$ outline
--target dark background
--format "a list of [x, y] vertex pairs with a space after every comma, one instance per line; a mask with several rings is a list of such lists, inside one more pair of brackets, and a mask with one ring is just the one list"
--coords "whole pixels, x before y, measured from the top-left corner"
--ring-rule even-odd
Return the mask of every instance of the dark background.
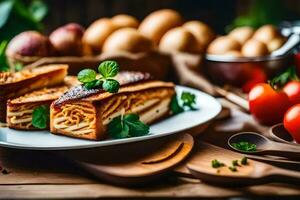
[[[255, 1], [253, 0], [172, 0], [47, 0], [45, 1], [49, 8], [49, 11], [47, 16], [43, 22], [46, 24], [46, 31], [47, 33], [54, 28], [69, 22], [78, 22], [86, 27], [95, 20], [102, 17], [109, 17], [123, 13], [132, 15], [141, 20], [152, 11], [164, 8], [171, 8], [179, 11], [186, 20], [197, 19], [208, 23], [215, 30], [219, 33], [223, 33], [225, 27], [233, 21], [235, 17], [244, 13], [248, 10]], [[285, 20], [291, 20], [300, 19], [300, 0], [269, 0], [270, 8], [275, 4], [283, 10], [273, 10], [275, 15], [281, 14], [281, 17]], [[265, 9], [269, 9], [269, 5], [265, 5]]]

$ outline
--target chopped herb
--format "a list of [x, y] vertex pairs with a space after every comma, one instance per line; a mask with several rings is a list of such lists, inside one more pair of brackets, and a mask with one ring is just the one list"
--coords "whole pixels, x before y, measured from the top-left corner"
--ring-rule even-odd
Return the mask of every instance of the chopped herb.
[[232, 145], [233, 147], [239, 150], [247, 152], [255, 152], [256, 150], [256, 144], [251, 143], [246, 141], [240, 141], [242, 142], [234, 143]]
[[95, 70], [91, 69], [85, 69], [80, 71], [77, 76], [78, 80], [83, 83], [84, 86], [88, 89], [102, 88], [103, 89], [108, 92], [113, 93], [114, 93], [118, 92], [120, 85], [118, 81], [112, 78], [114, 77], [118, 74], [119, 70], [119, 66], [117, 62], [113, 61], [104, 61], [99, 65], [98, 70], [102, 77], [98, 78], [97, 79], [97, 74]]
[[213, 168], [219, 168], [225, 166], [225, 164], [218, 161], [218, 160], [215, 159], [211, 161], [211, 164]]
[[111, 137], [115, 139], [116, 139], [141, 136], [145, 135], [149, 133], [149, 126], [145, 124], [141, 121], [139, 120], [139, 116], [136, 114], [125, 114], [127, 115], [117, 117], [112, 120], [108, 125], [108, 132]]
[[49, 106], [43, 105], [41, 106], [39, 106], [34, 109], [32, 115], [32, 125], [37, 128], [42, 129], [43, 129], [47, 128], [49, 123], [50, 117], [50, 111]]
[[227, 168], [233, 172], [236, 172], [237, 170], [238, 169], [234, 166], [230, 166]]
[[248, 162], [247, 157], [243, 157], [241, 160], [241, 164], [244, 165], [248, 165]]
[[240, 166], [238, 162], [238, 160], [233, 160], [232, 163], [233, 166]]

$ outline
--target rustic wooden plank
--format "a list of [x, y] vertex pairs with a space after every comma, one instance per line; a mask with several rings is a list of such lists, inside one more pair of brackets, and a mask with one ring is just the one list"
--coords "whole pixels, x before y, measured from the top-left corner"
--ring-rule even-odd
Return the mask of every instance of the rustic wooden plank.
[[241, 188], [237, 191], [236, 188], [222, 188], [208, 185], [201, 183], [179, 183], [175, 185], [157, 185], [156, 187], [146, 188], [126, 188], [102, 184], [93, 184], [71, 185], [20, 185], [16, 186], [10, 185], [0, 186], [0, 199], [50, 199], [73, 198], [82, 198], [86, 199], [91, 198], [116, 198], [121, 197], [128, 198], [133, 197], [137, 198], [146, 197], [154, 197], [159, 198], [166, 197], [187, 198], [191, 197], [208, 198], [246, 196], [255, 196], [259, 195], [268, 196], [272, 196], [276, 195], [280, 196], [287, 195], [292, 196], [300, 195], [300, 190], [296, 187], [286, 186], [283, 190], [282, 186], [274, 185], [255, 186], [248, 188]]

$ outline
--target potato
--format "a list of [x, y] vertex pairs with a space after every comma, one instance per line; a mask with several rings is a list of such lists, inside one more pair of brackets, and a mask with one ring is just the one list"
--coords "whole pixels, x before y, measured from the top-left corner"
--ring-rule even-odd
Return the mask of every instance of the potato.
[[269, 52], [266, 45], [263, 42], [255, 40], [256, 39], [250, 39], [252, 40], [248, 40], [243, 46], [241, 51], [244, 56], [249, 57], [264, 56], [268, 54], [269, 54]]
[[128, 27], [134, 28], [138, 28], [139, 24], [139, 21], [134, 17], [129, 15], [121, 14], [119, 15], [117, 15], [111, 18], [112, 22], [118, 29]]
[[152, 41], [140, 34], [136, 29], [132, 28], [124, 28], [116, 31], [109, 36], [105, 42], [103, 46], [103, 52], [118, 52], [122, 51], [135, 53], [142, 52], [147, 52], [153, 49], [153, 45]]
[[272, 25], [265, 25], [256, 30], [256, 31], [253, 36], [253, 39], [263, 42], [266, 44], [278, 36], [280, 36], [280, 35], [276, 27]]
[[252, 27], [239, 27], [234, 29], [227, 35], [230, 37], [231, 37], [239, 42], [241, 43], [239, 44], [244, 44], [245, 42], [251, 38], [255, 31], [254, 30]]
[[9, 43], [6, 50], [6, 55], [11, 58], [20, 57], [18, 56], [35, 57], [45, 57], [53, 55], [53, 47], [47, 37], [36, 31], [25, 31], [15, 36]]
[[156, 44], [158, 44], [163, 35], [169, 30], [173, 28], [181, 25], [183, 20], [179, 13], [173, 10], [169, 9], [162, 9], [164, 10], [159, 10], [152, 13], [145, 18], [141, 23], [138, 30], [142, 34], [146, 37], [150, 39]]
[[204, 50], [203, 49], [202, 45], [199, 43], [194, 35], [185, 29], [181, 27], [177, 27], [168, 31], [162, 38], [159, 44], [159, 49], [160, 51], [169, 53], [174, 52], [181, 52], [196, 53], [200, 53]]
[[267, 47], [269, 51], [270, 52], [274, 51], [280, 48], [286, 41], [287, 40], [283, 37], [277, 37], [275, 38], [269, 42], [268, 41]]
[[85, 32], [84, 36], [83, 37], [83, 45], [84, 43], [86, 50], [84, 51], [89, 51], [86, 49], [90, 48], [93, 53], [100, 53], [102, 49], [104, 42], [108, 37], [108, 36], [116, 30], [117, 30], [117, 26], [114, 25], [110, 19], [106, 18], [102, 18], [102, 19], [97, 20], [90, 25]]
[[243, 57], [243, 55], [240, 51], [234, 50], [230, 51], [229, 51], [223, 54], [224, 56], [233, 57], [237, 57], [235, 58], [242, 57]]
[[51, 33], [49, 37], [50, 41], [59, 55], [64, 56], [81, 56], [83, 47], [82, 42], [82, 37], [84, 33], [84, 29], [78, 24], [74, 23], [70, 23], [68, 24], [58, 28]]
[[198, 21], [188, 21], [190, 22], [186, 22], [183, 26], [185, 28], [194, 35], [199, 43], [202, 44], [203, 47], [206, 48], [210, 42], [214, 39], [215, 35], [213, 31], [209, 26], [202, 22]]
[[239, 51], [241, 47], [240, 43], [234, 39], [230, 38], [232, 37], [224, 36], [220, 36], [211, 42], [207, 49], [207, 52], [210, 54], [223, 54], [227, 52], [235, 50], [235, 51]]

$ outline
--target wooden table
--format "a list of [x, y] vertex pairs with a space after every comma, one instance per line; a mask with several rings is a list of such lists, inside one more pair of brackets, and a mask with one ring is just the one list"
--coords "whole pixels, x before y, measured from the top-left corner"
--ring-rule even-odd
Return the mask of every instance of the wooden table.
[[[180, 178], [176, 178], [173, 173], [147, 186], [136, 188], [128, 188], [111, 185], [95, 179], [86, 173], [81, 171], [70, 163], [53, 153], [38, 152], [18, 150], [13, 150], [1, 148], [0, 155], [1, 165], [8, 170], [9, 174], [0, 174], [0, 199], [51, 199], [74, 198], [90, 199], [99, 198], [116, 198], [120, 197], [133, 198], [151, 197], [156, 198], [168, 198], [175, 197], [184, 199], [189, 198], [219, 198], [253, 196], [278, 196], [293, 197], [300, 196], [300, 186], [296, 186], [279, 184], [269, 184], [256, 186], [235, 188], [230, 188], [214, 186], [203, 183], [196, 179]], [[205, 132], [196, 139], [210, 142], [216, 145], [226, 147], [224, 141], [234, 132], [242, 126], [244, 130], [258, 129], [250, 116], [235, 110], [231, 119], [214, 122]], [[244, 121], [250, 122], [246, 126], [240, 122], [242, 117]], [[224, 124], [233, 125], [224, 129]]]

